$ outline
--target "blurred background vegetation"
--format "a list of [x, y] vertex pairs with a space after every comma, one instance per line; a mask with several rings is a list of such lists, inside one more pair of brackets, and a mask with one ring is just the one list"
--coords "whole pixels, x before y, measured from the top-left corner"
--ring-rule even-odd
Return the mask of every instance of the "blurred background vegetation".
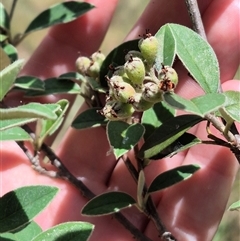
[[[129, 32], [136, 21], [143, 11], [149, 0], [134, 1], [120, 0], [120, 1], [109, 30], [100, 49], [106, 54], [110, 52], [115, 47], [121, 43]], [[36, 1], [31, 0], [19, 0], [17, 4], [13, 19], [13, 23], [11, 27], [13, 34], [20, 33], [24, 31], [30, 22], [39, 13], [54, 4], [62, 1], [58, 0]], [[240, 216], [238, 211], [226, 211], [213, 241], [235, 241], [240, 240]], [[18, 47], [19, 57], [28, 60], [32, 53], [37, 47], [47, 32], [48, 29], [35, 32], [26, 37]], [[234, 202], [240, 199], [240, 172], [238, 172], [227, 207]], [[13, 1], [9, 0], [1, 0], [2, 4], [7, 8], [8, 12]], [[240, 79], [240, 71], [238, 70], [235, 77], [236, 79]]]

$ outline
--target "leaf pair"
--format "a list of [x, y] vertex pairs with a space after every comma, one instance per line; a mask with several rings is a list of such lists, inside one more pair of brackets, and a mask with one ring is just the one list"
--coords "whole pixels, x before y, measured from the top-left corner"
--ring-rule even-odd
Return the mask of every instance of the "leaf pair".
[[[138, 205], [134, 198], [130, 195], [126, 193], [122, 192], [110, 192], [99, 195], [91, 200], [83, 207], [82, 212], [83, 215], [95, 216], [104, 215], [110, 214], [118, 212], [123, 209], [128, 208], [134, 205]], [[188, 165], [184, 166], [181, 166], [165, 172], [157, 176], [149, 186], [146, 196], [154, 192], [162, 190], [171, 186], [177, 183], [185, 180], [191, 177], [193, 173], [194, 173], [201, 168], [197, 165]]]

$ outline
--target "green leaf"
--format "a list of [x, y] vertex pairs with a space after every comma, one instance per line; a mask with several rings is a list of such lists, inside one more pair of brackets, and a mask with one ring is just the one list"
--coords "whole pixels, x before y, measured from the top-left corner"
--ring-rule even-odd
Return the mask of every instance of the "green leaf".
[[142, 169], [139, 173], [137, 185], [137, 205], [141, 208], [139, 209], [143, 209], [144, 207], [144, 203], [145, 205], [143, 197], [143, 192], [145, 185], [145, 178], [143, 170]]
[[[8, 36], [4, 34], [0, 34], [0, 43], [1, 43], [7, 40], [8, 38]], [[1, 16], [1, 15], [0, 14], [0, 16]]]
[[55, 226], [43, 232], [31, 240], [34, 241], [45, 241], [43, 240], [50, 241], [85, 241], [89, 240], [90, 237], [94, 228], [94, 225], [86, 222], [67, 222]]
[[4, 130], [18, 126], [21, 126], [28, 123], [33, 122], [37, 120], [37, 118], [19, 118], [15, 119], [12, 119], [8, 120], [10, 119], [2, 120], [0, 118], [0, 131]]
[[59, 105], [55, 104], [42, 104], [33, 102], [28, 104], [12, 108], [6, 109], [0, 109], [0, 114], [1, 120], [11, 119], [28, 118], [38, 118], [51, 119], [53, 120], [57, 118], [56, 114], [55, 113], [60, 107]]
[[123, 65], [125, 62], [125, 56], [127, 51], [134, 50], [138, 50], [139, 52], [138, 43], [139, 40], [132, 40], [127, 42], [126, 42], [113, 49], [106, 57], [101, 66], [100, 73], [100, 82], [102, 87], [108, 87], [107, 82], [105, 78], [105, 76], [109, 74], [109, 66], [112, 65], [116, 67], [117, 66]]
[[158, 54], [156, 60], [156, 66], [157, 70], [160, 70], [162, 67], [161, 63], [162, 64], [170, 66], [172, 66], [175, 58], [176, 50], [175, 52], [176, 47], [175, 44], [175, 40], [168, 25], [164, 25], [164, 26], [160, 28], [160, 29], [155, 35], [159, 42]]
[[185, 180], [191, 177], [193, 173], [200, 169], [200, 166], [196, 165], [186, 165], [184, 166], [177, 167], [175, 168], [170, 170], [163, 173], [162, 173], [155, 178], [150, 185], [148, 190], [148, 194], [158, 191], [171, 186], [177, 183]]
[[38, 119], [37, 124], [35, 135], [36, 137], [34, 140], [35, 146], [39, 149], [42, 145], [47, 136], [51, 135], [59, 128], [62, 123], [64, 119], [64, 115], [66, 112], [69, 105], [69, 101], [64, 99], [61, 100], [56, 103], [57, 104], [61, 107], [56, 112], [57, 118], [54, 120], [50, 120]]
[[18, 141], [31, 141], [32, 139], [31, 137], [26, 131], [19, 127], [15, 127], [1, 131], [0, 132], [0, 141], [7, 141], [11, 140]]
[[18, 60], [16, 61], [2, 70], [0, 73], [0, 87], [1, 85], [0, 92], [0, 101], [2, 100], [7, 93], [12, 87], [15, 80], [22, 66], [24, 61], [22, 60]]
[[223, 93], [226, 98], [226, 101], [224, 105], [224, 108], [228, 115], [234, 120], [238, 122], [240, 122], [240, 92], [238, 91], [227, 91]]
[[192, 30], [184, 26], [176, 24], [167, 24], [167, 26], [170, 30], [174, 39], [175, 39], [176, 53], [179, 58], [191, 75], [196, 80], [206, 93], [214, 93], [218, 92], [219, 87], [220, 83], [220, 77], [219, 66], [217, 58], [212, 48], [200, 35], [196, 33]]
[[8, 56], [11, 61], [11, 63], [12, 63], [18, 59], [18, 53], [16, 48], [12, 45], [7, 43], [8, 44], [2, 44], [2, 47], [4, 51]]
[[40, 96], [54, 94], [66, 93], [71, 94], [79, 94], [81, 89], [80, 89], [79, 85], [71, 80], [67, 79], [49, 78], [51, 79], [46, 79], [44, 82], [44, 86], [45, 90], [43, 91], [32, 91], [34, 90], [28, 91], [26, 92], [26, 96]]
[[59, 76], [58, 79], [64, 79], [64, 80], [68, 79], [73, 80], [77, 80], [81, 82], [85, 82], [85, 76], [82, 75], [76, 72], [67, 72], [69, 73], [65, 73]]
[[186, 132], [175, 141], [160, 152], [156, 155], [151, 157], [151, 160], [158, 160], [167, 157], [171, 157], [177, 154], [178, 153], [188, 149], [189, 148], [201, 143], [201, 140], [195, 136], [189, 133]]
[[92, 216], [105, 215], [118, 212], [122, 209], [130, 207], [137, 202], [128, 194], [123, 192], [108, 192], [95, 197], [88, 202], [83, 208], [81, 212], [84, 215]]
[[196, 97], [190, 100], [184, 98], [174, 93], [165, 93], [164, 96], [164, 100], [171, 106], [177, 109], [181, 109], [191, 113], [196, 114], [202, 117], [206, 114], [216, 110], [217, 109], [223, 105], [225, 101], [225, 98], [223, 94], [217, 93], [212, 93], [206, 94], [202, 96]]
[[231, 211], [238, 210], [240, 209], [240, 200], [237, 201], [233, 203], [232, 203], [228, 209], [229, 210]]
[[175, 114], [175, 110], [164, 102], [161, 102], [157, 103], [151, 108], [143, 112], [142, 118], [141, 121], [145, 129], [144, 137], [145, 141], [153, 132], [153, 131], [163, 123], [174, 116]]
[[31, 240], [36, 236], [42, 232], [42, 230], [38, 224], [33, 221], [29, 223], [28, 223], [24, 226], [17, 229], [11, 232], [14, 236], [17, 241]]
[[16, 240], [14, 235], [11, 233], [3, 233], [1, 234], [0, 232], [0, 240], [3, 241], [18, 241], [20, 240]]
[[[0, 62], [0, 70], [1, 71], [5, 68], [11, 64], [11, 62], [8, 56], [0, 46], [0, 57], [1, 55]], [[0, 71], [0, 79], [1, 77], [2, 79], [2, 74]]]
[[188, 130], [193, 126], [200, 122], [204, 120], [200, 117], [196, 115], [180, 115], [182, 116], [177, 116], [168, 120], [167, 122], [163, 123], [160, 127], [156, 129], [153, 133], [145, 142], [141, 148], [139, 152], [139, 157], [142, 159], [149, 159], [159, 153], [174, 142]]
[[22, 89], [31, 90], [35, 90], [44, 91], [44, 82], [40, 79], [36, 77], [32, 76], [20, 76], [22, 77], [18, 77], [15, 81], [14, 86]]
[[4, 5], [0, 2], [0, 28], [6, 31], [9, 31], [10, 25], [10, 20], [7, 12], [5, 8], [4, 9]]
[[7, 193], [2, 197], [0, 199], [0, 210], [4, 210], [4, 212], [0, 212], [0, 232], [8, 232], [20, 227], [30, 221], [39, 213], [46, 207], [56, 194], [58, 190], [56, 187], [44, 186], [24, 186], [26, 187], [19, 188], [13, 191]]
[[96, 111], [101, 110], [98, 108], [90, 108], [92, 109], [88, 109], [77, 116], [75, 120], [73, 121], [72, 126], [73, 128], [80, 129], [92, 128], [95, 127], [104, 126], [107, 124], [108, 120], [103, 116], [99, 113]]
[[110, 146], [113, 148], [113, 152], [115, 156], [117, 159], [124, 154], [130, 150], [139, 142], [143, 135], [145, 130], [143, 126], [142, 125], [138, 123], [130, 125], [124, 122], [120, 121], [109, 121], [107, 125], [107, 135]]
[[39, 14], [30, 24], [25, 31], [25, 34], [29, 33], [33, 31], [39, 30], [58, 24], [70, 22], [92, 9], [94, 6], [88, 3], [83, 2], [69, 1], [68, 2], [60, 3], [53, 6]]

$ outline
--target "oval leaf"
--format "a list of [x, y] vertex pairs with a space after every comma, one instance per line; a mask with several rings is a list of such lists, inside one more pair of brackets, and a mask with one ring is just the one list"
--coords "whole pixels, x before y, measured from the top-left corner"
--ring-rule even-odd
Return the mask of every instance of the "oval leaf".
[[160, 70], [162, 68], [162, 64], [172, 66], [175, 58], [176, 50], [175, 52], [176, 47], [175, 44], [175, 40], [168, 25], [164, 25], [164, 26], [160, 28], [160, 29], [155, 35], [158, 40], [159, 44], [158, 52], [156, 60], [156, 66], [157, 70]]
[[20, 76], [22, 77], [18, 77], [15, 81], [14, 86], [20, 88], [20, 89], [31, 90], [38, 90], [43, 91], [44, 89], [44, 82], [40, 79], [36, 77], [32, 76]]
[[41, 241], [45, 240], [50, 241], [85, 241], [89, 240], [89, 238], [94, 228], [94, 225], [86, 222], [67, 222], [55, 226], [43, 232], [31, 240], [34, 241]]
[[238, 91], [227, 91], [223, 93], [225, 95], [226, 99], [226, 101], [224, 105], [225, 109], [225, 110], [230, 117], [234, 120], [238, 122], [240, 122], [240, 113], [239, 115], [240, 107], [240, 92]]
[[149, 159], [159, 153], [175, 141], [181, 136], [189, 129], [193, 126], [200, 122], [204, 120], [200, 117], [196, 115], [182, 115], [170, 119], [159, 127], [154, 132], [146, 141], [141, 148], [139, 152], [139, 158], [144, 159]]
[[16, 61], [2, 70], [0, 73], [1, 78], [0, 79], [0, 84], [1, 88], [0, 89], [0, 101], [2, 100], [7, 93], [12, 87], [15, 80], [22, 67], [24, 60], [18, 60]]
[[73, 120], [72, 126], [73, 128], [80, 129], [92, 128], [94, 127], [103, 126], [107, 124], [108, 120], [103, 116], [99, 113], [97, 111], [101, 109], [97, 108], [92, 108], [85, 111], [78, 115], [74, 121]]
[[32, 138], [26, 131], [19, 127], [15, 127], [1, 131], [0, 132], [0, 141], [8, 141], [12, 140], [17, 141], [32, 141]]
[[0, 210], [4, 210], [4, 212], [0, 212], [0, 232], [7, 232], [15, 229], [22, 226], [30, 221], [39, 213], [46, 207], [56, 194], [58, 192], [58, 188], [54, 187], [46, 186], [26, 186], [7, 193], [4, 196], [0, 198]]
[[0, 118], [0, 131], [4, 130], [18, 126], [21, 126], [28, 123], [33, 122], [37, 120], [37, 118], [16, 118], [18, 119], [2, 120]]
[[225, 99], [224, 95], [217, 93], [212, 93], [206, 94], [202, 96], [196, 97], [190, 100], [184, 98], [174, 93], [165, 93], [164, 96], [164, 100], [171, 106], [177, 109], [181, 109], [191, 113], [196, 114], [202, 117], [206, 114], [211, 112], [224, 105]]
[[158, 191], [171, 186], [177, 183], [187, 179], [192, 176], [193, 173], [200, 169], [200, 166], [196, 165], [187, 165], [185, 166], [181, 166], [162, 173], [156, 177], [150, 185], [149, 189], [148, 190], [148, 194]]
[[44, 82], [44, 86], [45, 90], [43, 91], [32, 91], [34, 90], [28, 91], [26, 92], [26, 96], [40, 96], [54, 94], [66, 93], [69, 94], [79, 94], [81, 90], [78, 84], [72, 81], [72, 80], [67, 79], [49, 78], [51, 79], [46, 79]]
[[52, 26], [57, 24], [70, 22], [71, 21], [82, 15], [95, 7], [91, 4], [84, 2], [70, 1], [62, 3], [58, 4], [57, 4], [44, 11], [37, 16], [30, 24], [25, 31], [25, 34], [38, 30]]
[[201, 143], [201, 140], [195, 136], [189, 133], [186, 132], [175, 141], [171, 144], [156, 155], [151, 157], [151, 160], [158, 160], [167, 157], [171, 157], [182, 151], [186, 150], [191, 147]]
[[129, 195], [127, 193], [121, 192], [108, 192], [95, 197], [88, 202], [83, 208], [81, 212], [83, 215], [94, 216], [105, 215], [118, 212], [122, 209], [130, 207], [137, 202]]
[[176, 53], [179, 58], [191, 75], [199, 84], [206, 93], [217, 93], [219, 89], [220, 81], [220, 77], [219, 66], [217, 58], [211, 46], [199, 35], [192, 30], [184, 26], [176, 24], [167, 24], [167, 25], [171, 31], [172, 35], [175, 40], [176, 49]]
[[1, 120], [25, 118], [38, 118], [51, 119], [53, 120], [57, 118], [57, 116], [55, 113], [60, 107], [59, 105], [55, 104], [45, 104], [35, 103], [33, 102], [28, 104], [12, 108], [6, 109], [0, 109], [0, 112]]
[[114, 154], [117, 159], [128, 151], [132, 149], [139, 141], [142, 137], [144, 133], [145, 129], [144, 128], [141, 124], [137, 123], [137, 124], [130, 125], [124, 122], [120, 121], [110, 121], [107, 125], [107, 134], [108, 140], [110, 145], [113, 149]]

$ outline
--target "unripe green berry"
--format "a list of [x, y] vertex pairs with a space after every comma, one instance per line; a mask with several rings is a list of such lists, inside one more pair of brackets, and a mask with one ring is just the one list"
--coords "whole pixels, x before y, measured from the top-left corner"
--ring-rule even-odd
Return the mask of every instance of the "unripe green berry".
[[163, 66], [158, 75], [158, 77], [160, 81], [160, 88], [164, 91], [171, 91], [175, 89], [178, 83], [178, 76], [176, 71], [170, 66]]
[[138, 85], [142, 84], [146, 73], [145, 72], [145, 67], [143, 62], [141, 58], [136, 57], [132, 57], [134, 58], [131, 58], [126, 62], [124, 66], [126, 73], [128, 77], [131, 81], [133, 84], [137, 84]]
[[88, 57], [82, 56], [80, 57], [78, 57], [76, 61], [76, 65], [77, 71], [81, 74], [85, 75], [87, 72], [87, 71], [89, 68], [92, 62]]
[[135, 110], [135, 111], [139, 112], [143, 112], [144, 111], [151, 108], [154, 104], [154, 103], [147, 101], [144, 99], [141, 93], [137, 93], [135, 96], [135, 100], [132, 105]]
[[162, 92], [159, 87], [159, 85], [153, 82], [148, 82], [144, 84], [144, 86], [142, 96], [145, 100], [150, 102], [155, 103], [162, 101]]
[[[122, 77], [113, 76], [109, 81], [109, 84], [115, 99], [121, 102], [126, 103], [131, 103], [133, 100], [135, 93], [136, 95], [135, 89], [128, 83], [123, 81], [119, 81], [115, 79], [121, 79]], [[113, 78], [114, 80], [111, 79]]]
[[97, 78], [99, 76], [100, 70], [100, 66], [98, 62], [91, 62], [91, 64], [88, 69], [87, 72], [87, 73], [90, 77]]
[[139, 41], [138, 46], [140, 50], [142, 55], [147, 62], [147, 63], [151, 65], [153, 64], [155, 60], [157, 55], [158, 49], [159, 44], [157, 39], [155, 36], [151, 36], [151, 34], [150, 33], [146, 33]]
[[104, 107], [101, 112], [101, 114], [105, 116], [107, 119], [112, 121], [119, 120], [123, 120], [128, 118], [131, 117], [134, 111], [134, 109], [131, 104], [122, 103], [117, 101], [111, 100], [109, 101], [107, 101]]
[[91, 56], [92, 61], [95, 62], [96, 62], [101, 66], [104, 60], [105, 60], [105, 55], [100, 51], [96, 51], [98, 52], [93, 53]]

